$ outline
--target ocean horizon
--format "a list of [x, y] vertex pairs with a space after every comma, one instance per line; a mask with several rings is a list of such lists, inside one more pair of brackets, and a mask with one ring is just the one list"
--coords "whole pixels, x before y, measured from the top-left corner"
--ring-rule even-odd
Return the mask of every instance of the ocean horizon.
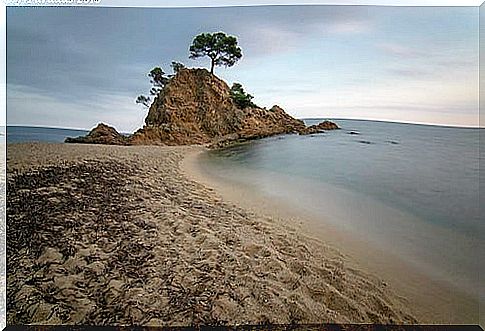
[[[470, 126], [446, 124], [431, 123], [411, 122], [407, 122], [391, 120], [366, 119], [354, 118], [326, 117], [295, 117], [295, 118], [303, 121], [308, 124], [309, 123], [315, 124], [324, 120], [337, 121], [348, 121], [371, 122], [412, 125], [425, 126], [439, 127], [448, 128], [471, 129], [485, 129], [485, 127], [477, 126]], [[0, 134], [6, 134], [7, 129], [23, 129], [27, 130], [32, 129], [60, 130], [67, 131], [72, 131], [73, 133], [82, 132], [87, 133], [94, 128], [81, 128], [61, 127], [55, 126], [33, 125], [24, 125], [16, 124], [14, 125], [8, 125], [0, 126]], [[134, 132], [126, 132], [120, 132], [126, 136]], [[16, 132], [14, 132], [10, 135], [15, 135]], [[73, 135], [69, 135], [65, 137], [70, 137]]]
[[[4, 134], [7, 138], [7, 143], [36, 142], [63, 143], [67, 137], [72, 138], [85, 135], [89, 133], [91, 129], [79, 129], [56, 127], [35, 126], [7, 125]], [[122, 133], [121, 134], [127, 135], [130, 133]]]
[[36, 142], [63, 143], [67, 137], [75, 137], [85, 135], [89, 132], [88, 130], [61, 128], [34, 126], [13, 126], [7, 125], [6, 130], [6, 137], [7, 143]]
[[[70, 137], [71, 138], [86, 135], [92, 129], [71, 128], [47, 126], [27, 125], [8, 125], [0, 127], [0, 135], [6, 136], [7, 143], [32, 142], [40, 142], [63, 143], [66, 138]], [[299, 118], [306, 123], [314, 124], [327, 119], [333, 121], [346, 121], [369, 122], [411, 125], [437, 127], [447, 128], [466, 129], [476, 130], [485, 128], [481, 127], [463, 126], [456, 126], [444, 124], [438, 124], [416, 123], [381, 120], [361, 119], [331, 118], [319, 117], [321, 118]], [[122, 134], [126, 135], [133, 134], [128, 132], [122, 132]]]

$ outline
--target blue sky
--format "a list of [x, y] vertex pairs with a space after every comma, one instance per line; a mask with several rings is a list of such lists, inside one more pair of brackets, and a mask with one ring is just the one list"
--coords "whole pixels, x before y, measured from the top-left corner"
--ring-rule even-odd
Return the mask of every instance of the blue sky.
[[7, 125], [36, 125], [90, 129], [99, 122], [109, 123], [122, 131], [132, 131], [141, 126], [147, 112], [133, 102], [136, 96], [150, 90], [146, 74], [152, 67], [160, 65], [168, 72], [171, 60], [181, 61], [188, 66], [208, 66], [208, 60], [189, 60], [187, 51], [191, 41], [197, 33], [221, 31], [237, 36], [245, 56], [234, 68], [216, 68], [216, 74], [228, 82], [241, 82], [259, 105], [267, 107], [278, 104], [295, 117], [356, 118], [468, 126], [478, 126], [478, 7], [394, 7], [372, 6], [258, 6], [252, 7], [200, 8], [57, 8], [7, 7]]

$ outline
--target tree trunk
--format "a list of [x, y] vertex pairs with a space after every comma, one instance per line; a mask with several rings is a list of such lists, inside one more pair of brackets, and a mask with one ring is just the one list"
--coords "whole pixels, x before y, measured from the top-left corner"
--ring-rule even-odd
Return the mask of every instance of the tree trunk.
[[212, 75], [214, 72], [214, 64], [215, 60], [213, 59], [211, 59], [211, 70], [210, 71]]

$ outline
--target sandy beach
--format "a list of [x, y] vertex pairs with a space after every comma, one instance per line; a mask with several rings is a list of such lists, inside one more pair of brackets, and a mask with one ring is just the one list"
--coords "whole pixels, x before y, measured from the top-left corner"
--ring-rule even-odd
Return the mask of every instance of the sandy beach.
[[[330, 220], [332, 216], [326, 215], [319, 217], [304, 208], [297, 209], [287, 204], [285, 200], [266, 195], [256, 188], [249, 185], [240, 185], [229, 182], [222, 177], [217, 176], [213, 171], [206, 169], [208, 161], [204, 161], [206, 150], [201, 150], [187, 155], [182, 162], [182, 168], [188, 177], [213, 189], [224, 197], [224, 199], [256, 214], [263, 215], [289, 227], [296, 228], [298, 233], [329, 245], [347, 257], [346, 262], [347, 267], [358, 270], [364, 270], [372, 274], [378, 275], [397, 293], [407, 299], [415, 317], [422, 323], [431, 324], [478, 324], [480, 316], [478, 296], [463, 292], [460, 288], [442, 279], [433, 278], [415, 265], [411, 264], [401, 255], [392, 252], [391, 248], [380, 247], [369, 241], [364, 232], [360, 234], [339, 228]], [[438, 229], [433, 228], [427, 232], [434, 233], [439, 237], [441, 233]]]
[[7, 165], [8, 219], [7, 268], [8, 324], [40, 323], [51, 324], [93, 324], [102, 325], [125, 324], [168, 325], [353, 322], [398, 323], [418, 323], [407, 300], [393, 291], [383, 280], [367, 272], [354, 268], [346, 256], [324, 242], [306, 235], [296, 227], [272, 217], [261, 215], [226, 201], [214, 190], [194, 180], [180, 166], [185, 157], [201, 152], [201, 147], [118, 146], [48, 144], [25, 144], [8, 145]]

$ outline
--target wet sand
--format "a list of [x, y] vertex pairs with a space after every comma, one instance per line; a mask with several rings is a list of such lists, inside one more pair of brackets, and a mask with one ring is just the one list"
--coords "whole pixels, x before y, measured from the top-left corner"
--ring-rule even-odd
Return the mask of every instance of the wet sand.
[[392, 247], [385, 249], [370, 242], [363, 237], [337, 227], [330, 220], [317, 217], [303, 208], [298, 210], [288, 206], [284, 200], [275, 199], [253, 189], [249, 186], [236, 185], [216, 176], [201, 165], [203, 161], [198, 160], [205, 151], [201, 150], [188, 156], [182, 164], [182, 168], [189, 177], [215, 190], [227, 200], [234, 202], [245, 209], [274, 219], [283, 224], [297, 227], [299, 232], [328, 244], [345, 254], [349, 257], [348, 262], [353, 268], [376, 274], [389, 283], [390, 287], [394, 289], [409, 300], [410, 307], [415, 315], [422, 323], [435, 324], [479, 324], [480, 315], [478, 297], [466, 293], [444, 281], [433, 279], [400, 256], [392, 253]]
[[7, 324], [33, 323], [117, 325], [124, 324], [169, 325], [351, 322], [382, 323], [416, 323], [415, 310], [410, 301], [398, 294], [381, 277], [358, 268], [351, 258], [319, 238], [309, 235], [293, 218], [283, 219], [243, 207], [201, 182], [194, 180], [197, 176], [183, 160], [204, 150], [200, 147], [121, 146], [47, 144], [8, 144], [7, 161], [7, 224], [8, 228], [7, 257]]

